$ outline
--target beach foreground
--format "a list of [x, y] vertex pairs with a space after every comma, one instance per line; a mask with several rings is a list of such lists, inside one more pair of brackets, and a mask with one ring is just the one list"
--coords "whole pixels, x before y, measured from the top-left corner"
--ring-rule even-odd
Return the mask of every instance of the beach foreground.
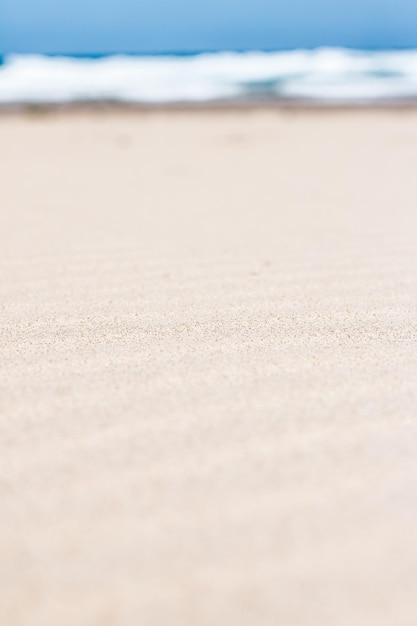
[[16, 114], [0, 116], [1, 174], [0, 197], [1, 316], [0, 405], [0, 623], [6, 626], [411, 626], [417, 622], [417, 360], [416, 356], [417, 252], [417, 111], [237, 111]]

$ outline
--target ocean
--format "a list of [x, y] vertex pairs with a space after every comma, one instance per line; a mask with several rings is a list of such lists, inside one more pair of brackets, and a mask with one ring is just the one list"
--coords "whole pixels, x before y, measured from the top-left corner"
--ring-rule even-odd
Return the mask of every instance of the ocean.
[[383, 101], [403, 101], [417, 98], [417, 50], [367, 51], [329, 48], [315, 50], [225, 52], [167, 55], [122, 55], [74, 56], [10, 55], [3, 58], [0, 67], [0, 104], [43, 104], [102, 101], [145, 104], [196, 103], [223, 101], [295, 100], [326, 103], [373, 103]]

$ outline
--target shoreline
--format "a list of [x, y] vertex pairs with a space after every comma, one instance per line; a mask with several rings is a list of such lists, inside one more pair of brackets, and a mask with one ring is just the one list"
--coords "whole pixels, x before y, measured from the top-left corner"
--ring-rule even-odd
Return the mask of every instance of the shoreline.
[[415, 99], [370, 101], [344, 102], [309, 101], [297, 99], [291, 99], [222, 100], [206, 102], [135, 103], [108, 101], [82, 101], [63, 103], [26, 103], [0, 104], [0, 115], [20, 114], [79, 113], [150, 113], [154, 112], [179, 113], [183, 112], [187, 113], [202, 112], [208, 113], [225, 112], [259, 111], [300, 112], [340, 113], [353, 112], [392, 112], [417, 111], [417, 98]]

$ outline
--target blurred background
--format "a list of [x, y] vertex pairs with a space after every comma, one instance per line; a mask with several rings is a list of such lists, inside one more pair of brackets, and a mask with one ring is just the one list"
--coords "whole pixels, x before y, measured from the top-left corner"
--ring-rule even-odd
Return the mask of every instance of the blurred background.
[[417, 12], [414, 0], [341, 0], [336, 3], [325, 0], [295, 0], [291, 3], [277, 0], [253, 0], [243, 3], [233, 0], [197, 4], [188, 0], [157, 0], [153, 2], [126, 0], [65, 1], [57, 3], [52, 0], [2, 0], [0, 12], [0, 48], [3, 64], [0, 74], [0, 103], [90, 101], [102, 100], [132, 102], [178, 102], [228, 100], [296, 99], [330, 101], [374, 101], [380, 99], [409, 99], [417, 96], [417, 53], [412, 52], [417, 43]]

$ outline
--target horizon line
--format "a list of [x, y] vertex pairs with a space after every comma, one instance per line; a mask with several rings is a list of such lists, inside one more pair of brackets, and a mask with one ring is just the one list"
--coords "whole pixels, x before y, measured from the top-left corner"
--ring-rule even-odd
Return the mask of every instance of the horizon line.
[[0, 51], [0, 59], [4, 59], [9, 56], [35, 56], [85, 58], [96, 59], [114, 56], [141, 56], [145, 57], [156, 56], [192, 57], [207, 54], [229, 53], [236, 54], [254, 53], [258, 52], [263, 53], [288, 52], [301, 51], [336, 50], [347, 50], [355, 52], [382, 52], [405, 51], [417, 50], [417, 42], [416, 45], [377, 46], [372, 45], [366, 46], [334, 45], [328, 45], [285, 47], [268, 47], [262, 48], [258, 47], [238, 48], [215, 48], [183, 50], [151, 50], [137, 51], [133, 50], [90, 52], [78, 52], [50, 51], [46, 52], [30, 51], [23, 52], [9, 51]]

